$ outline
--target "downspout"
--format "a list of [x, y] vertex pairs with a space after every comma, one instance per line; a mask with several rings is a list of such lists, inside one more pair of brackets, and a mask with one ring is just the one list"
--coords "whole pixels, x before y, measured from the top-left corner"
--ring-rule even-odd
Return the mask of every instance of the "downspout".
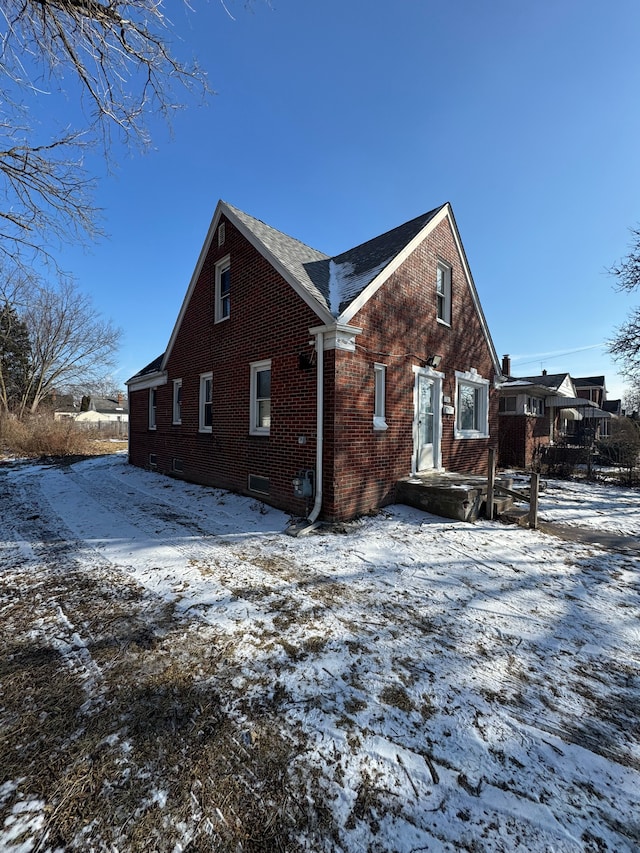
[[309, 517], [310, 526], [314, 525], [321, 511], [323, 496], [323, 440], [324, 400], [324, 335], [319, 330], [316, 334], [317, 374], [317, 393], [316, 397], [317, 409], [316, 440], [315, 502]]

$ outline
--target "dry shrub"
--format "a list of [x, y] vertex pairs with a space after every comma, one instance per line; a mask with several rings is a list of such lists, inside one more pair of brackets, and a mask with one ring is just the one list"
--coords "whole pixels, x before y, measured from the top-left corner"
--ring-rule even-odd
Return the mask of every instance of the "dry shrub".
[[3, 451], [15, 456], [28, 457], [83, 455], [91, 452], [90, 439], [86, 432], [78, 428], [72, 420], [55, 421], [48, 415], [37, 415], [20, 420], [10, 415], [0, 416], [0, 445]]

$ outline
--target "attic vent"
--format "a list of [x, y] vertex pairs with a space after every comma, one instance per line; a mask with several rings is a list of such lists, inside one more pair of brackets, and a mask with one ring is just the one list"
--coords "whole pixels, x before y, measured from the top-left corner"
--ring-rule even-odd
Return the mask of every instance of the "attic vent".
[[249, 474], [248, 485], [250, 491], [268, 495], [270, 490], [270, 482], [269, 478]]
[[218, 235], [218, 246], [221, 247], [225, 242], [225, 224], [223, 221], [219, 226], [217, 231]]

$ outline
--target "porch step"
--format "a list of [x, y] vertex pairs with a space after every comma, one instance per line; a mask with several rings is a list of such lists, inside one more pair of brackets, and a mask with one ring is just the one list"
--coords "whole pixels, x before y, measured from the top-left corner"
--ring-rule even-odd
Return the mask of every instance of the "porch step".
[[[446, 474], [429, 474], [409, 477], [399, 481], [396, 485], [396, 497], [397, 501], [436, 515], [472, 523], [485, 514], [487, 485], [487, 479], [478, 475]], [[495, 497], [494, 502], [494, 516], [509, 509], [512, 504], [511, 497]], [[502, 484], [509, 488], [512, 481], [504, 479]]]
[[526, 509], [517, 507], [513, 507], [505, 512], [499, 513], [500, 520], [509, 523], [515, 524], [522, 527], [529, 527], [529, 508]]

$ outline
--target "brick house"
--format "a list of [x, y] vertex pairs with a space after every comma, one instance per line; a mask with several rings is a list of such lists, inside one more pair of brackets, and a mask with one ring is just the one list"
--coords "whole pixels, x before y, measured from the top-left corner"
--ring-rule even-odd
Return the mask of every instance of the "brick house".
[[[531, 468], [536, 466], [545, 448], [555, 444], [586, 444], [607, 433], [610, 413], [601, 408], [606, 398], [604, 377], [573, 379], [569, 373], [549, 374], [545, 371], [539, 376], [515, 377], [510, 375], [510, 360], [508, 355], [503, 357], [502, 367], [503, 379], [499, 386], [499, 464], [503, 467]], [[600, 385], [593, 383], [601, 379]]]
[[442, 470], [486, 474], [488, 447], [495, 446], [498, 400], [492, 389], [500, 367], [449, 203], [333, 258], [311, 248], [222, 201], [216, 210], [165, 353], [129, 380], [130, 463], [258, 498], [301, 518], [348, 519], [393, 501], [397, 480], [411, 474]]

